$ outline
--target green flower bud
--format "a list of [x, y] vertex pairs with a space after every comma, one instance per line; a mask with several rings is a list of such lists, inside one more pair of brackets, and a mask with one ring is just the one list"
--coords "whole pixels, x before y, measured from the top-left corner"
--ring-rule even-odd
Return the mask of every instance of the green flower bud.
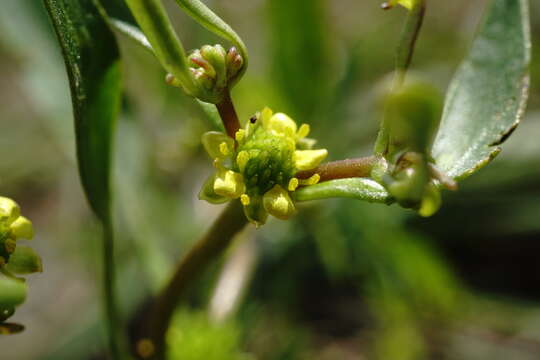
[[[197, 87], [197, 91], [192, 95], [205, 102], [217, 104], [222, 101], [226, 91], [231, 88], [239, 80], [237, 75], [239, 74], [244, 62], [241, 56], [238, 52], [235, 47], [231, 47], [227, 52], [222, 46], [218, 44], [213, 46], [205, 45], [200, 48], [193, 51], [187, 56], [192, 77]], [[182, 83], [169, 73], [166, 78], [167, 83], [174, 86], [182, 87]]]
[[418, 81], [413, 81], [404, 84], [399, 90], [388, 95], [385, 104], [385, 114], [387, 121], [389, 132], [389, 139], [388, 150], [386, 156], [391, 163], [397, 154], [406, 151], [410, 151], [425, 154], [429, 154], [431, 150], [431, 146], [440, 122], [442, 110], [442, 97], [437, 89], [426, 83]]
[[383, 176], [383, 183], [389, 192], [396, 200], [400, 205], [406, 208], [412, 208], [418, 211], [421, 216], [431, 216], [438, 210], [441, 204], [440, 190], [438, 189], [437, 180], [433, 179], [429, 165], [424, 155], [412, 152], [407, 152], [401, 156], [391, 172], [389, 172]]
[[230, 83], [234, 83], [239, 72], [242, 68], [244, 64], [243, 58], [235, 47], [231, 47], [228, 52], [226, 61], [227, 67], [227, 78]]
[[16, 248], [16, 241], [21, 238], [26, 239], [32, 239], [34, 234], [32, 224], [28, 219], [20, 215], [20, 208], [13, 200], [4, 197], [0, 197], [0, 266], [2, 266], [9, 262], [10, 257]]
[[305, 147], [297, 151], [297, 144], [302, 143], [312, 144], [314, 141], [304, 141], [309, 132], [309, 126], [304, 124], [298, 128], [295, 122], [289, 117], [282, 113], [273, 114], [270, 109], [265, 108], [248, 122], [245, 127], [239, 130], [235, 135], [236, 143], [224, 134], [215, 132], [209, 132], [203, 135], [202, 142], [209, 155], [215, 159], [214, 164], [217, 169], [216, 174], [210, 177], [201, 190], [199, 197], [212, 203], [220, 203], [229, 199], [240, 199], [244, 207], [246, 217], [258, 226], [264, 224], [269, 213], [278, 219], [288, 219], [297, 211], [289, 193], [295, 191], [297, 187], [315, 184], [320, 177], [316, 174], [304, 181], [293, 177], [298, 171], [314, 169], [327, 155], [326, 149], [311, 150]]

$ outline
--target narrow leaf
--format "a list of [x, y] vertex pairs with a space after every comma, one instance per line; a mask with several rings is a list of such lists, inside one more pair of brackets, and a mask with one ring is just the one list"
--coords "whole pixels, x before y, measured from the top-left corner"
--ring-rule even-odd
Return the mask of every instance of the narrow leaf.
[[288, 111], [293, 117], [311, 119], [312, 124], [322, 106], [331, 94], [331, 69], [332, 59], [327, 47], [327, 42], [329, 30], [325, 22], [325, 0], [274, 0], [267, 3], [268, 32], [272, 34], [270, 43], [272, 67], [272, 81], [276, 83], [284, 97], [288, 102]]
[[119, 53], [114, 36], [109, 29], [91, 0], [72, 1], [68, 0], [44, 0], [63, 52], [71, 89], [77, 144], [77, 154], [81, 179], [89, 202], [96, 215], [104, 222], [110, 222], [110, 188], [109, 184], [112, 144], [115, 121], [119, 108], [121, 91]]
[[62, 49], [70, 84], [75, 124], [77, 155], [81, 180], [90, 205], [103, 225], [103, 255], [104, 299], [109, 337], [109, 345], [112, 358], [120, 359], [120, 329], [115, 294], [115, 275], [113, 245], [113, 232], [110, 205], [111, 201], [110, 180], [112, 143], [114, 136], [115, 122], [119, 109], [121, 96], [120, 77], [120, 63], [119, 52], [114, 35], [109, 28], [98, 8], [96, 0], [44, 0], [45, 5]]
[[197, 90], [189, 70], [188, 62], [184, 48], [180, 40], [175, 32], [168, 16], [160, 0], [125, 0], [138, 24], [145, 34], [148, 41], [151, 45], [157, 58], [166, 71], [174, 75], [181, 83], [185, 91], [189, 94], [194, 94]]
[[530, 38], [528, 0], [493, 0], [483, 24], [472, 45], [470, 52], [458, 70], [448, 90], [442, 122], [433, 147], [432, 153], [438, 167], [452, 178], [461, 179], [470, 175], [493, 159], [500, 151], [499, 145], [506, 140], [519, 123], [522, 117], [526, 103], [528, 91], [528, 68], [530, 60]]
[[348, 178], [327, 181], [314, 185], [304, 187], [292, 193], [296, 201], [302, 201], [315, 200], [338, 197], [351, 198], [372, 202], [381, 203], [388, 203], [392, 202], [392, 198], [383, 186], [373, 180], [365, 178]]

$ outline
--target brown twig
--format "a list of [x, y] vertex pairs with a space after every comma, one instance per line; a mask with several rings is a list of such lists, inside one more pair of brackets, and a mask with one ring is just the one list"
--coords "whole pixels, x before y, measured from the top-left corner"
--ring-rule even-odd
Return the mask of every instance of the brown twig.
[[233, 238], [247, 223], [240, 202], [235, 200], [230, 202], [229, 204], [203, 237], [194, 245], [179, 263], [173, 276], [165, 288], [157, 298], [150, 313], [149, 323], [150, 339], [141, 339], [138, 345], [146, 343], [146, 349], [151, 349], [145, 354], [140, 354], [142, 358], [164, 359], [166, 333], [172, 316], [187, 288], [207, 269], [209, 265], [223, 253]]
[[226, 88], [223, 101], [215, 105], [221, 118], [226, 131], [229, 136], [234, 139], [236, 133], [240, 128], [240, 123], [233, 103], [228, 89]]
[[296, 177], [300, 179], [305, 179], [310, 177], [315, 174], [319, 174], [321, 182], [329, 180], [345, 178], [362, 177], [369, 177], [373, 166], [378, 158], [374, 156], [368, 156], [366, 157], [340, 160], [326, 163], [321, 165], [314, 169], [297, 172]]

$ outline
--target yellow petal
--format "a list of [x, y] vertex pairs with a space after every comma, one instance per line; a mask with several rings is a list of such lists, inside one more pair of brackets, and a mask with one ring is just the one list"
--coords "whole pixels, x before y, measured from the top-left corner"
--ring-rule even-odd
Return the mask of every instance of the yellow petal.
[[223, 156], [225, 156], [229, 155], [230, 151], [228, 144], [224, 140], [219, 146], [220, 151]]
[[246, 133], [244, 129], [239, 129], [235, 134], [235, 140], [239, 142], [243, 140], [245, 136], [245, 132]]
[[299, 184], [302, 185], [306, 186], [310, 185], [314, 185], [318, 183], [320, 179], [320, 175], [319, 174], [315, 174], [310, 177], [306, 179], [303, 179], [299, 180]]
[[32, 239], [34, 235], [33, 227], [31, 222], [27, 218], [23, 216], [19, 216], [11, 225], [10, 227], [12, 235], [17, 239], [20, 238], [28, 239]]
[[234, 149], [234, 140], [225, 134], [220, 132], [212, 131], [202, 134], [202, 143], [205, 149], [212, 159], [218, 158], [222, 159], [226, 157], [222, 150], [229, 149]]
[[288, 184], [288, 190], [291, 191], [295, 191], [299, 184], [299, 179], [298, 179], [294, 177], [292, 178], [291, 178]]
[[386, 2], [382, 4], [382, 5], [384, 9], [388, 9], [398, 4], [404, 7], [409, 10], [411, 10], [414, 5], [419, 1], [417, 0], [390, 0]]
[[215, 175], [211, 175], [205, 182], [200, 191], [198, 197], [200, 200], [204, 200], [210, 203], [215, 204], [220, 204], [230, 200], [229, 198], [216, 194], [214, 190]]
[[8, 225], [15, 221], [20, 215], [20, 209], [18, 205], [12, 200], [8, 198], [4, 197], [0, 197], [0, 220], [6, 221]]
[[266, 107], [261, 111], [260, 116], [260, 120], [265, 128], [268, 129], [270, 122], [271, 116], [272, 118], [273, 113], [271, 109], [267, 107]]
[[292, 137], [296, 134], [297, 126], [295, 122], [290, 117], [283, 113], [275, 113], [269, 120], [267, 128], [275, 133]]
[[250, 201], [250, 197], [246, 194], [242, 194], [240, 197], [240, 199], [241, 203], [245, 206], [249, 205]]
[[310, 131], [310, 127], [309, 125], [304, 123], [305, 124], [302, 124], [298, 130], [297, 135], [297, 139], [301, 139], [306, 137], [309, 133]]
[[243, 176], [239, 173], [229, 170], [223, 170], [219, 171], [214, 182], [214, 190], [216, 194], [230, 198], [234, 199], [240, 197], [245, 191], [245, 185], [243, 180]]
[[280, 219], [285, 220], [291, 217], [295, 212], [295, 208], [294, 204], [289, 196], [288, 192], [278, 185], [275, 185], [272, 189], [266, 192], [263, 197], [263, 205], [266, 211], [270, 214]]
[[250, 158], [250, 156], [248, 152], [244, 150], [238, 153], [236, 160], [238, 166], [241, 173], [243, 173], [246, 166]]
[[411, 10], [413, 6], [417, 1], [418, 0], [399, 0], [396, 2], [409, 10]]
[[326, 157], [328, 153], [326, 149], [320, 149], [316, 150], [296, 150], [294, 153], [294, 158], [297, 170], [307, 170], [312, 169], [318, 166]]

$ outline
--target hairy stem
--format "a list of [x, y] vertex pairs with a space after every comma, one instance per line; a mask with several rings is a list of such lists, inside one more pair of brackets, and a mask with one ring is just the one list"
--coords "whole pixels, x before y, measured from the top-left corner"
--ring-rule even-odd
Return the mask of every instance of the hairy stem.
[[231, 201], [207, 232], [188, 252], [179, 263], [173, 276], [163, 291], [159, 294], [151, 312], [150, 324], [150, 335], [154, 350], [152, 358], [157, 359], [163, 359], [165, 351], [165, 337], [172, 316], [178, 304], [188, 287], [195, 282], [199, 275], [203, 273], [213, 261], [219, 257], [231, 242], [234, 236], [247, 224], [240, 201]]
[[366, 157], [340, 160], [326, 163], [321, 165], [314, 169], [297, 172], [296, 177], [300, 179], [305, 179], [310, 177], [315, 174], [319, 174], [320, 178], [319, 182], [336, 179], [362, 177], [369, 177], [373, 166], [377, 160], [377, 156], [368, 156]]
[[[414, 2], [413, 7], [409, 10], [397, 49], [395, 64], [395, 75], [392, 88], [392, 91], [396, 91], [403, 83], [408, 69], [411, 63], [414, 52], [416, 42], [418, 38], [425, 14], [426, 5], [425, 0], [418, 0]], [[374, 152], [378, 155], [382, 155], [386, 154], [388, 148], [389, 134], [388, 126], [386, 116], [383, 115], [378, 136], [376, 142]]]
[[230, 96], [230, 91], [225, 89], [224, 99], [219, 103], [215, 105], [221, 118], [226, 131], [229, 136], [234, 139], [236, 133], [240, 128], [240, 124], [234, 105]]

